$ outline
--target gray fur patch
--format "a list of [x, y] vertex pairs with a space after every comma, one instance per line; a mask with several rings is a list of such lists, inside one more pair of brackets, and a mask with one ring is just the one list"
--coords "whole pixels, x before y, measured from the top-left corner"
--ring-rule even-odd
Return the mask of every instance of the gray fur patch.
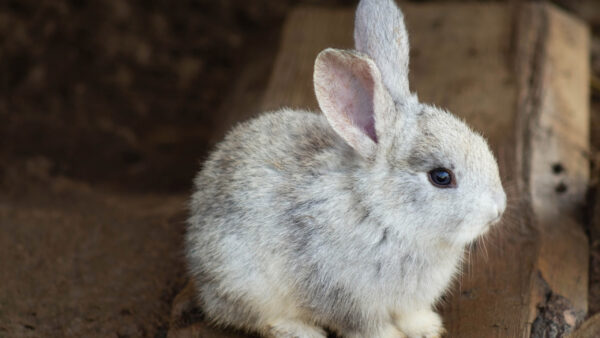
[[383, 232], [382, 236], [379, 242], [378, 241], [378, 245], [382, 245], [387, 241], [388, 233], [389, 229], [387, 228], [385, 228]]
[[362, 314], [360, 305], [354, 298], [352, 294], [341, 285], [329, 285], [324, 281], [329, 279], [322, 278], [326, 275], [317, 266], [313, 266], [305, 282], [311, 289], [310, 296], [305, 299], [312, 299], [314, 303], [308, 303], [307, 307], [314, 311], [315, 315], [327, 318], [332, 322], [336, 323], [336, 326], [346, 332], [353, 332], [360, 331], [367, 326], [367, 320]]

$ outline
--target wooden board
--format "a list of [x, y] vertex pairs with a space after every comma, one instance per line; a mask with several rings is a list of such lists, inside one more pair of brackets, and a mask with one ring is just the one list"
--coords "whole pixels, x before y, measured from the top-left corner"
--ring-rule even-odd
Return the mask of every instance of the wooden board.
[[[503, 221], [485, 240], [485, 246], [479, 242], [470, 254], [462, 276], [440, 306], [450, 337], [519, 337], [540, 336], [547, 331], [570, 332], [587, 312], [587, 278], [588, 242], [581, 225], [580, 211], [588, 181], [588, 31], [582, 23], [548, 4], [529, 4], [515, 9], [503, 4], [442, 4], [402, 5], [411, 39], [411, 89], [419, 94], [421, 101], [449, 109], [487, 137], [498, 158], [504, 183], [509, 197], [509, 206]], [[313, 63], [318, 51], [328, 47], [351, 48], [354, 12], [350, 9], [299, 8], [292, 13], [285, 24], [279, 52], [262, 103], [263, 110], [274, 110], [284, 106], [317, 109], [312, 84]], [[172, 336], [181, 331], [171, 330]]]
[[575, 331], [569, 338], [595, 338], [600, 336], [600, 312], [588, 319], [582, 324], [580, 328]]
[[[521, 122], [523, 154], [520, 155], [523, 181], [529, 187], [523, 192], [529, 194], [528, 207], [532, 213], [532, 227], [538, 231], [539, 244], [534, 281], [533, 299], [530, 304], [530, 319], [534, 320], [532, 332], [541, 336], [541, 331], [566, 330], [573, 318], [578, 322], [584, 318], [587, 308], [588, 263], [589, 259], [588, 241], [582, 229], [584, 216], [583, 207], [589, 179], [589, 64], [587, 60], [589, 37], [586, 27], [559, 10], [535, 6], [527, 9], [519, 18], [519, 26], [521, 30], [538, 32], [530, 40], [520, 39], [520, 65], [516, 72], [520, 74], [519, 111]], [[525, 65], [529, 59], [530, 67]]]

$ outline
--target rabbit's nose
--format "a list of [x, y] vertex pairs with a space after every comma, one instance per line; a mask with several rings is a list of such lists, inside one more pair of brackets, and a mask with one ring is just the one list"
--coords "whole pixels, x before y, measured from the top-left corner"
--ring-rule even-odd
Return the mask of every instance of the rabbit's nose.
[[501, 219], [502, 215], [502, 211], [497, 206], [495, 210], [496, 211], [495, 213], [495, 217], [493, 218], [492, 223], [496, 223], [497, 222]]
[[502, 212], [498, 205], [495, 205], [492, 209], [491, 211], [489, 223], [487, 224], [491, 225], [495, 224], [500, 220], [502, 216]]

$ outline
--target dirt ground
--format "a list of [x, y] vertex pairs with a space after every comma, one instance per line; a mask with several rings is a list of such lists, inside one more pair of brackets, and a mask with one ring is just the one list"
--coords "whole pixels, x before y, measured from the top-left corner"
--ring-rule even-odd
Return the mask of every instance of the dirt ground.
[[[242, 69], [257, 57], [267, 66], [276, 52], [281, 24], [289, 10], [300, 3], [327, 6], [353, 5], [355, 0], [173, 0], [6, 0], [0, 2], [0, 206], [0, 337], [25, 336], [37, 337], [72, 336], [130, 337], [167, 335], [172, 300], [185, 281], [180, 246], [186, 213], [185, 204], [193, 176], [206, 153], [223, 132], [223, 119], [219, 114]], [[589, 22], [594, 34], [592, 62], [595, 77], [600, 78], [600, 6], [594, 0], [558, 1], [560, 5]], [[600, 232], [590, 228], [594, 236], [590, 285], [590, 311], [600, 312]], [[592, 142], [595, 148], [591, 159], [600, 159], [600, 85], [593, 96]], [[600, 165], [595, 165], [593, 184], [599, 183]], [[258, 93], [265, 83], [256, 83]]]

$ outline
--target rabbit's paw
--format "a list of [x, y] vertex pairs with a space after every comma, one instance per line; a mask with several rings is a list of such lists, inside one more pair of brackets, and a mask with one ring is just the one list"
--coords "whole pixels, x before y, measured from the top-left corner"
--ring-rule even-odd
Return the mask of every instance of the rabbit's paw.
[[376, 335], [373, 335], [373, 337], [382, 338], [407, 338], [407, 336], [402, 332], [398, 330], [395, 326], [390, 323], [389, 325], [382, 328], [378, 331]]
[[352, 332], [341, 335], [346, 338], [362, 338], [366, 337], [373, 338], [407, 338], [407, 336], [402, 332], [394, 325], [391, 323], [378, 328], [374, 328], [369, 332]]
[[268, 326], [267, 330], [267, 337], [272, 338], [327, 338], [325, 331], [321, 328], [299, 321], [295, 320], [280, 320]]
[[445, 332], [441, 318], [438, 314], [430, 310], [418, 310], [420, 311], [409, 312], [405, 312], [398, 314], [396, 323], [399, 329], [406, 334], [407, 337], [412, 338], [440, 338]]

